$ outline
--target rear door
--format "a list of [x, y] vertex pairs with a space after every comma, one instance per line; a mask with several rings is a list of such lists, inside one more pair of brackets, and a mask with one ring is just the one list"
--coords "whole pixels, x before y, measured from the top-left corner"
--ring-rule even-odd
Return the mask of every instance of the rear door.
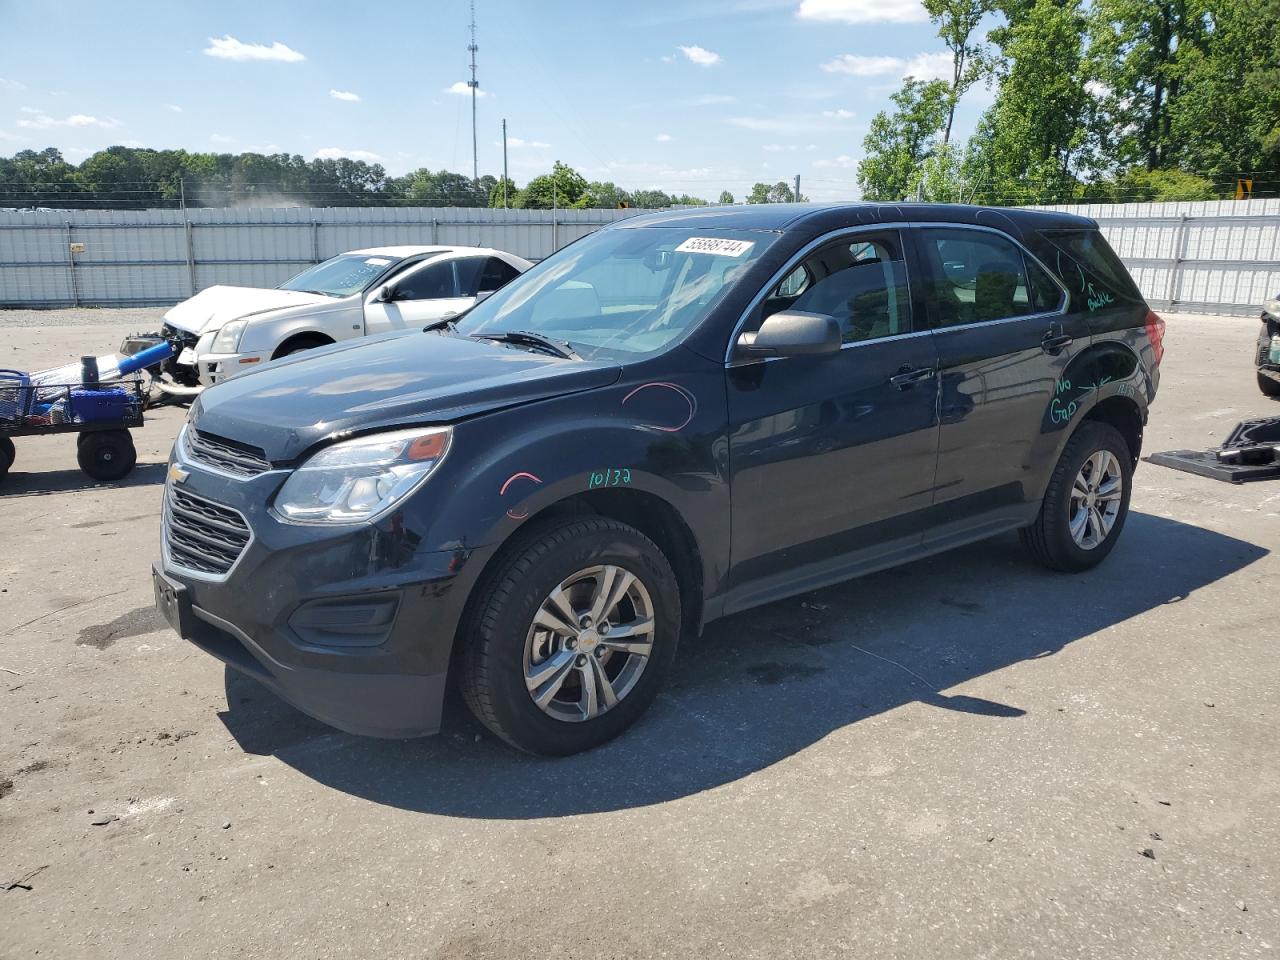
[[[732, 581], [736, 591], [757, 599], [791, 592], [804, 582], [823, 582], [895, 553], [917, 549], [922, 539], [922, 520], [932, 501], [937, 443], [935, 356], [932, 337], [913, 309], [903, 237], [899, 230], [861, 230], [843, 234], [800, 258], [747, 317], [745, 330], [756, 330], [767, 315], [786, 309], [824, 313], [839, 319], [845, 344], [835, 356], [731, 359], [727, 372], [732, 488]], [[731, 599], [729, 608], [748, 605]]]
[[370, 295], [365, 306], [365, 325], [367, 335], [410, 327], [459, 314], [474, 302], [474, 298], [459, 294], [457, 261], [434, 259], [419, 265], [411, 267], [383, 285], [391, 288], [392, 299], [385, 301], [375, 300], [376, 289]]
[[923, 226], [912, 229], [925, 275], [925, 293], [938, 356], [940, 383], [940, 427], [934, 516], [927, 542], [970, 537], [988, 528], [998, 529], [1019, 521], [1038, 498], [1043, 456], [1057, 441], [1045, 438], [1060, 379], [1072, 357], [1089, 346], [1089, 330], [1081, 317], [1066, 315], [1066, 291], [1034, 257], [1007, 235], [994, 229], [952, 226]]

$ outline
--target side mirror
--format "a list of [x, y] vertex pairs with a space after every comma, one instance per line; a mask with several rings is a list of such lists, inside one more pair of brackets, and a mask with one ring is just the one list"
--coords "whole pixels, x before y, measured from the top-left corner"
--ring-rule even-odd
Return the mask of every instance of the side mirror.
[[836, 319], [828, 315], [798, 311], [782, 311], [769, 316], [755, 333], [743, 333], [738, 340], [738, 349], [745, 354], [755, 356], [797, 356], [833, 354], [841, 350], [842, 340], [840, 326]]
[[379, 288], [375, 297], [375, 302], [392, 302], [395, 297], [394, 289], [391, 284], [384, 284]]

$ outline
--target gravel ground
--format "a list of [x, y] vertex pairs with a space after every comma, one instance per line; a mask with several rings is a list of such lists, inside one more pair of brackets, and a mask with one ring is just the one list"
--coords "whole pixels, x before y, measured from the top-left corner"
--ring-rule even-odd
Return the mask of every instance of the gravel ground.
[[[1187, 958], [1268, 957], [1280, 947], [1280, 668], [1271, 603], [1280, 574], [1280, 482], [1234, 487], [1142, 463], [1123, 540], [1099, 570], [1068, 578], [1031, 566], [1009, 536], [727, 619], [683, 644], [670, 687], [635, 730], [604, 748], [562, 761], [536, 761], [497, 744], [455, 708], [441, 737], [405, 742], [363, 741], [315, 723], [175, 637], [153, 612], [148, 567], [156, 552], [163, 463], [183, 411], [163, 408], [139, 435], [140, 465], [125, 484], [92, 486], [76, 470], [69, 438], [19, 440], [19, 460], [0, 493], [0, 957], [142, 958], [205, 957], [568, 957]], [[1280, 412], [1256, 391], [1250, 362], [1253, 321], [1170, 316], [1163, 384], [1147, 435], [1147, 450], [1210, 446], [1241, 418]], [[121, 316], [94, 326], [6, 330], [6, 359], [32, 368], [111, 348], [136, 318]]]
[[0, 309], [0, 329], [11, 328], [92, 327], [105, 325], [126, 327], [128, 332], [147, 332], [159, 329], [162, 317], [168, 307], [154, 307], [47, 309]]

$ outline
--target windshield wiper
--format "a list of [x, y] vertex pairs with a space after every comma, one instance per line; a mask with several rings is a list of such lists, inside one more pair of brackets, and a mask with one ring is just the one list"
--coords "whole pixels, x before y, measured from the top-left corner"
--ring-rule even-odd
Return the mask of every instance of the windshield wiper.
[[481, 339], [532, 347], [566, 359], [582, 360], [567, 341], [550, 338], [532, 331], [512, 330], [495, 333], [478, 333], [469, 335], [476, 339]]
[[456, 317], [446, 317], [428, 323], [422, 328], [423, 332], [429, 332], [437, 330], [444, 330], [450, 333], [456, 333]]

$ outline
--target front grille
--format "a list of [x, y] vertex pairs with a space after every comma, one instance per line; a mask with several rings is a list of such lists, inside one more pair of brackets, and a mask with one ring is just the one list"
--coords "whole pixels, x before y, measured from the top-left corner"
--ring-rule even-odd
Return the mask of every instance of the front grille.
[[195, 347], [200, 339], [198, 334], [188, 331], [179, 329], [167, 323], [162, 325], [161, 336], [166, 340], [172, 341], [176, 340], [180, 341], [183, 347]]
[[168, 553], [173, 563], [189, 570], [215, 575], [226, 575], [251, 540], [251, 531], [245, 519], [239, 512], [169, 486], [166, 491], [164, 518], [164, 535]]
[[254, 477], [269, 470], [272, 466], [259, 448], [242, 445], [187, 427], [184, 441], [186, 458], [241, 478]]

